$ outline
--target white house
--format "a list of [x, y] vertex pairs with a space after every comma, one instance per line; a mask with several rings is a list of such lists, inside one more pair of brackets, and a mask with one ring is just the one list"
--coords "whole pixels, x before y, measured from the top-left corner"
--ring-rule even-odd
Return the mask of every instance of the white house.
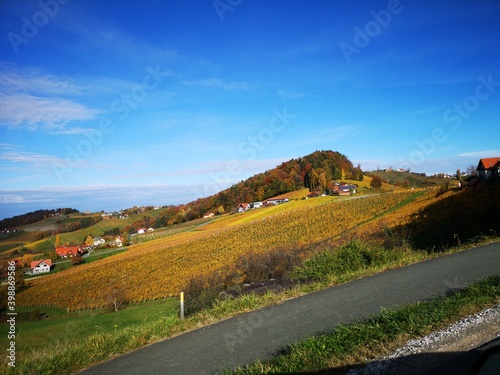
[[47, 259], [43, 260], [33, 261], [31, 263], [31, 272], [33, 275], [36, 274], [46, 273], [50, 272], [52, 261], [51, 259]]
[[104, 239], [100, 237], [97, 237], [93, 239], [93, 245], [96, 246], [102, 245], [106, 242], [105, 241]]
[[149, 230], [146, 228], [140, 228], [137, 233], [139, 234], [143, 234], [147, 232]]
[[257, 208], [261, 208], [263, 207], [263, 203], [261, 202], [254, 202], [252, 203], [251, 204], [252, 208], [256, 209]]

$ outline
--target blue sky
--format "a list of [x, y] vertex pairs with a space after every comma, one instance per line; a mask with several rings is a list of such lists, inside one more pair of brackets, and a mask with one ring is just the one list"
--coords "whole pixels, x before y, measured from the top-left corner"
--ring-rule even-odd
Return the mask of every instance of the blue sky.
[[36, 209], [69, 206], [84, 210], [116, 210], [137, 205], [161, 205], [182, 203], [210, 194], [292, 158], [327, 149], [342, 152], [365, 170], [402, 167], [428, 174], [463, 170], [481, 157], [500, 156], [500, 3], [496, 1], [346, 1], [261, 1], [238, 0], [160, 1], [5, 0], [0, 3], [0, 218]]

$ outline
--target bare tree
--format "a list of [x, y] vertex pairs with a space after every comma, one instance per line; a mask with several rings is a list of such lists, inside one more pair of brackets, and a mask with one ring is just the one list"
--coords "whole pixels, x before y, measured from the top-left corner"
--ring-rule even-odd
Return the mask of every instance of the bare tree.
[[111, 286], [107, 289], [105, 297], [107, 304], [113, 307], [115, 312], [119, 310], [119, 309], [126, 301], [126, 295], [125, 291], [122, 287], [116, 286]]
[[469, 165], [471, 166], [467, 167], [466, 172], [469, 176], [475, 176], [477, 175], [477, 171], [475, 166], [473, 165]]

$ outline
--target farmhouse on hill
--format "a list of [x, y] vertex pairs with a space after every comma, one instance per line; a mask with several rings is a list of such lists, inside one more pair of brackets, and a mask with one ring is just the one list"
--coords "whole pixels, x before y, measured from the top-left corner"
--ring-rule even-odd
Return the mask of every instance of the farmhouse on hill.
[[345, 195], [356, 194], [357, 185], [339, 185], [334, 187], [333, 194], [340, 195]]
[[63, 258], [77, 256], [75, 255], [81, 254], [84, 252], [83, 248], [79, 246], [61, 246], [55, 248], [56, 255]]
[[32, 261], [30, 266], [31, 272], [33, 275], [38, 274], [50, 272], [50, 271], [52, 264], [52, 260], [50, 259], [46, 259], [42, 260]]
[[289, 199], [285, 197], [283, 198], [272, 198], [265, 201], [265, 204], [268, 205], [276, 205], [285, 203], [289, 202]]
[[237, 207], [237, 212], [242, 212], [246, 211], [250, 209], [250, 204], [248, 203], [240, 203]]
[[494, 157], [492, 158], [484, 158], [480, 159], [478, 165], [476, 169], [478, 173], [479, 178], [486, 180], [496, 177], [500, 176], [500, 157]]

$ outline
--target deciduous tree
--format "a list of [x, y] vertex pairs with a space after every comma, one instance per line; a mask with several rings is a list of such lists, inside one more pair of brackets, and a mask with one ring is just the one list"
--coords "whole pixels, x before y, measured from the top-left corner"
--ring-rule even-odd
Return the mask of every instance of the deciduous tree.
[[382, 185], [382, 181], [380, 177], [378, 176], [374, 176], [372, 179], [371, 183], [370, 181], [370, 186], [376, 189], [380, 188]]

